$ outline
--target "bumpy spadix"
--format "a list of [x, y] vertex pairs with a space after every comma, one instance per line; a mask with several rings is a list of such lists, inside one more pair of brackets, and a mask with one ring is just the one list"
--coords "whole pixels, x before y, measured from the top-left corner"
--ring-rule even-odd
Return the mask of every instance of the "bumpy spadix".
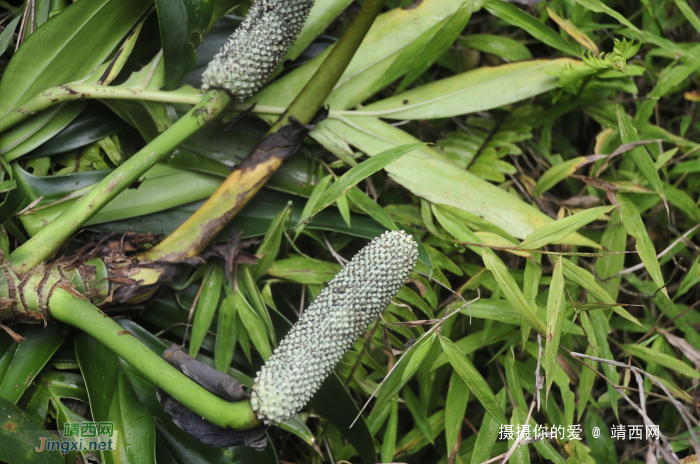
[[203, 75], [202, 89], [221, 88], [229, 90], [239, 101], [244, 101], [260, 89], [285, 56], [301, 31], [306, 19], [313, 4], [313, 0], [256, 0], [250, 9], [246, 18], [210, 63]]
[[321, 384], [359, 337], [388, 305], [403, 285], [415, 265], [417, 257], [417, 245], [411, 236], [401, 231], [389, 231], [374, 240], [364, 248], [338, 273], [305, 311], [258, 373], [251, 394], [251, 404], [258, 417], [267, 424], [285, 421], [305, 406]]

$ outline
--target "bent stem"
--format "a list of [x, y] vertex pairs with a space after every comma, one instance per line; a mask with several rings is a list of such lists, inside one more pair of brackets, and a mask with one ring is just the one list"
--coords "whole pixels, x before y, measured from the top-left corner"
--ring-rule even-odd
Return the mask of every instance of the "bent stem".
[[219, 426], [237, 430], [248, 430], [261, 424], [251, 407], [250, 401], [231, 402], [221, 399], [184, 375], [147, 347], [134, 336], [102, 312], [88, 301], [61, 288], [55, 288], [49, 300], [49, 304], [53, 318], [82, 330], [92, 336], [135, 368], [146, 378], [184, 405], [202, 417]]
[[219, 116], [231, 101], [231, 97], [224, 91], [212, 90], [207, 93], [202, 100], [172, 126], [161, 134], [92, 188], [90, 192], [78, 200], [59, 216], [28, 241], [14, 251], [7, 259], [16, 272], [25, 273], [33, 269], [48, 258], [70, 237], [102, 208], [180, 144], [199, 129]]
[[[194, 105], [202, 101], [203, 94], [194, 92], [149, 90], [138, 87], [133, 88], [81, 83], [61, 85], [51, 88], [41, 93], [26, 103], [0, 119], [0, 133], [27, 119], [32, 116], [51, 107], [65, 102], [92, 99], [102, 100], [106, 99], [131, 100]], [[268, 106], [257, 106], [252, 110], [257, 113], [274, 114], [281, 114], [285, 109], [284, 107]], [[240, 111], [251, 109], [250, 105], [240, 104], [233, 104], [232, 109]]]
[[303, 136], [298, 131], [300, 126], [310, 124], [344, 72], [384, 4], [384, 0], [369, 0], [362, 7], [346, 32], [292, 103], [288, 109], [270, 129], [264, 138], [247, 158], [229, 176], [211, 197], [182, 225], [163, 241], [139, 257], [146, 260], [177, 261], [199, 255], [227, 224], [264, 185], [286, 160], [296, 152]]

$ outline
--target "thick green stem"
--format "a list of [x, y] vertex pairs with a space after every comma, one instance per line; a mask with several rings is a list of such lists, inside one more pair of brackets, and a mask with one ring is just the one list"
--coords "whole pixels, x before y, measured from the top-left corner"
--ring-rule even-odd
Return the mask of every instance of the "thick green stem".
[[102, 208], [180, 144], [203, 126], [217, 117], [232, 100], [225, 91], [213, 90], [205, 95], [201, 102], [180, 119], [170, 128], [164, 132], [93, 187], [91, 191], [77, 201], [68, 209], [31, 239], [17, 249], [7, 259], [17, 273], [26, 273], [47, 259], [70, 237]]
[[314, 116], [330, 94], [355, 54], [361, 43], [383, 7], [385, 0], [368, 0], [360, 10], [343, 36], [333, 48], [328, 56], [292, 103], [287, 111], [272, 127], [269, 133], [275, 133], [282, 127], [293, 123], [288, 119], [292, 116], [304, 124], [309, 124]]
[[[149, 90], [138, 88], [113, 87], [95, 84], [67, 84], [51, 88], [38, 95], [23, 105], [0, 119], [0, 133], [1, 133], [28, 118], [51, 107], [65, 102], [89, 99], [110, 99], [148, 101], [194, 105], [202, 100], [203, 95], [198, 93], [189, 93], [173, 91]], [[284, 107], [265, 106], [255, 107], [254, 112], [269, 114], [280, 114], [284, 111]], [[232, 108], [242, 111], [251, 108], [247, 105], [237, 104]]]
[[135, 337], [89, 302], [61, 288], [55, 288], [49, 301], [50, 312], [53, 318], [82, 330], [95, 338], [135, 368], [145, 377], [181, 403], [199, 415], [213, 423], [222, 427], [239, 430], [248, 430], [261, 424], [252, 409], [249, 401], [228, 402], [211, 393], [184, 375], [148, 348]]
[[176, 262], [200, 254], [225, 226], [262, 187], [287, 159], [295, 153], [304, 134], [299, 132], [299, 124], [309, 124], [322, 106], [350, 62], [384, 4], [384, 0], [368, 0], [353, 21], [347, 31], [280, 119], [272, 126], [263, 140], [256, 148], [229, 176], [211, 197], [188, 220], [157, 246], [140, 256], [144, 260]]

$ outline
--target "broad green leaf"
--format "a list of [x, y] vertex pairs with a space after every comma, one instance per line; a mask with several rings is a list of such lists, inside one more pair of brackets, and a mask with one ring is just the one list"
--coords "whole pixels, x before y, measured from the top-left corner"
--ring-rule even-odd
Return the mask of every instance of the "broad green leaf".
[[538, 331], [544, 333], [546, 329], [544, 322], [538, 317], [536, 312], [526, 299], [507, 268], [501, 259], [489, 248], [483, 248], [482, 258], [485, 266], [492, 273], [501, 290], [506, 298], [516, 310], [520, 312], [522, 318], [522, 322], [526, 323]]
[[[490, 330], [484, 330], [472, 333], [454, 342], [455, 346], [463, 353], [467, 356], [476, 351], [482, 348], [493, 345], [502, 344], [511, 338], [514, 333], [513, 328], [506, 324], [500, 324]], [[450, 362], [443, 351], [433, 362], [430, 367], [431, 371], [436, 369]], [[482, 310], [474, 306], [471, 311], [478, 312]], [[465, 307], [463, 314], [468, 315], [468, 311]], [[457, 308], [449, 308], [452, 311]]]
[[465, 47], [498, 56], [509, 62], [528, 60], [532, 59], [532, 55], [527, 47], [521, 43], [505, 36], [485, 34], [472, 34], [467, 37], [459, 40], [459, 44]]
[[272, 353], [265, 323], [255, 311], [240, 291], [233, 292], [234, 302], [238, 314], [245, 328], [248, 333], [253, 344], [257, 349], [263, 360], [267, 359]]
[[[415, 150], [388, 166], [386, 170], [393, 179], [416, 195], [435, 204], [451, 206], [481, 218], [513, 236], [522, 239], [538, 228], [553, 221], [549, 217], [506, 191], [456, 166], [428, 147], [423, 147]], [[419, 142], [416, 138], [398, 128], [373, 117], [356, 117], [346, 116], [343, 121], [328, 119], [319, 124], [317, 130], [330, 133], [350, 143], [366, 154], [372, 155], [400, 145]], [[567, 244], [590, 246], [594, 242], [577, 234], [573, 234], [565, 239]]]
[[674, 357], [645, 346], [629, 344], [622, 344], [623, 349], [631, 355], [640, 358], [645, 361], [656, 363], [666, 368], [679, 373], [684, 376], [696, 379], [700, 379], [700, 373], [693, 369], [693, 367]]
[[203, 42], [205, 32], [212, 16], [214, 1], [168, 0], [156, 0], [160, 29], [161, 41], [163, 45], [165, 68], [165, 89], [172, 90], [195, 64], [197, 56], [195, 49]]
[[352, 114], [359, 116], [377, 116], [383, 118], [403, 120], [408, 119], [430, 119], [456, 116], [495, 108], [526, 99], [543, 93], [558, 87], [558, 79], [556, 75], [568, 65], [578, 66], [580, 62], [566, 58], [551, 60], [534, 60], [508, 64], [494, 67], [483, 67], [430, 83], [371, 104]]
[[[659, 288], [665, 285], [664, 279], [661, 271], [656, 251], [639, 212], [634, 204], [629, 198], [621, 194], [617, 195], [622, 222], [628, 234], [633, 236], [636, 240], [635, 247], [638, 252], [641, 259], [655, 284]], [[661, 291], [668, 297], [668, 293], [665, 288]]]
[[[136, 189], [127, 189], [94, 216], [87, 224], [92, 225], [135, 217], [160, 211], [209, 197], [221, 183], [221, 178], [200, 173], [179, 170], [162, 165], [157, 165], [145, 174], [143, 182]], [[45, 207], [40, 203], [32, 214], [21, 215], [20, 219], [31, 236], [35, 234], [69, 207], [85, 190], [83, 190], [52, 204]], [[67, 180], [79, 179], [74, 175], [62, 178], [42, 178], [40, 185], [48, 188], [56, 182], [71, 183]], [[18, 178], [18, 185], [23, 182], [39, 184], [35, 177], [27, 173], [20, 173], [25, 180]], [[91, 179], [108, 174], [108, 170], [89, 174]], [[182, 185], [188, 185], [187, 189], [182, 190]], [[86, 190], [91, 187], [82, 185]], [[51, 203], [44, 198], [45, 203]]]
[[305, 284], [324, 284], [331, 280], [340, 270], [341, 266], [336, 263], [315, 260], [308, 258], [299, 256], [295, 256], [289, 258], [275, 261], [267, 270], [267, 274], [274, 277], [283, 278], [295, 282]]
[[269, 313], [265, 304], [261, 293], [252, 275], [250, 265], [246, 264], [238, 265], [238, 284], [245, 294], [246, 298], [256, 312], [265, 323], [268, 329], [268, 333], [273, 344], [276, 344], [275, 339], [274, 330]]
[[10, 61], [0, 81], [0, 117], [45, 90], [56, 85], [68, 83], [85, 77], [107, 59], [123, 38], [152, 4], [148, 1], [126, 0], [97, 0], [89, 2], [72, 4], [41, 27], [26, 40]]
[[474, 7], [474, 0], [467, 0], [460, 7], [429, 40], [425, 47], [419, 54], [413, 55], [410, 64], [410, 69], [396, 89], [397, 93], [401, 92], [423, 74], [433, 63], [436, 60], [446, 52], [454, 42], [458, 35], [462, 33], [470, 18]]
[[58, 451], [52, 452], [47, 450], [42, 452], [36, 452], [36, 448], [41, 446], [42, 441], [41, 437], [50, 438], [50, 433], [45, 430], [42, 423], [18, 407], [12, 402], [0, 397], [0, 449], [2, 449], [2, 459], [9, 464], [62, 464], [66, 462], [64, 456]]
[[549, 190], [557, 184], [574, 173], [580, 168], [585, 165], [603, 158], [606, 157], [603, 155], [590, 155], [592, 156], [577, 157], [554, 166], [545, 171], [537, 182], [534, 189], [533, 196], [536, 197]]
[[466, 384], [462, 380], [457, 372], [453, 371], [451, 375], [445, 405], [445, 427], [446, 443], [448, 456], [454, 451], [462, 426], [466, 411], [469, 398], [469, 390]]
[[215, 350], [215, 365], [216, 369], [223, 372], [227, 372], [233, 358], [237, 337], [236, 317], [237, 313], [233, 295], [229, 295], [223, 299], [220, 305], [217, 327]]
[[283, 233], [287, 226], [287, 222], [292, 209], [291, 202], [287, 206], [280, 211], [274, 218], [261, 243], [257, 248], [256, 255], [262, 257], [257, 263], [253, 265], [252, 270], [253, 275], [256, 280], [263, 276], [267, 271], [270, 266], [276, 259], [281, 245]]
[[452, 341], [440, 335], [439, 337], [441, 345], [450, 362], [455, 370], [470, 390], [482, 405], [488, 414], [497, 422], [501, 424], [506, 424], [507, 422], [503, 411], [491, 389], [479, 372], [462, 352], [456, 347]]
[[205, 276], [202, 285], [201, 291], [195, 311], [192, 329], [192, 336], [190, 342], [189, 350], [192, 357], [196, 357], [201, 347], [202, 342], [210, 327], [219, 304], [224, 276], [223, 264], [218, 262], [211, 265], [210, 270]]
[[75, 351], [88, 392], [93, 420], [114, 422], [114, 426], [116, 451], [106, 451], [101, 453], [103, 463], [114, 464], [125, 462], [155, 463], [155, 423], [154, 416], [146, 411], [139, 395], [146, 388], [151, 401], [156, 401], [153, 385], [142, 379], [134, 369], [95, 339], [84, 333], [80, 332], [75, 334]]
[[22, 19], [22, 15], [18, 15], [11, 21], [10, 21], [0, 35], [0, 55], [2, 55], [11, 43], [14, 34], [18, 23]]
[[19, 399], [52, 356], [65, 340], [67, 335], [62, 328], [55, 326], [45, 327], [31, 326], [24, 335], [24, 341], [20, 344], [15, 343], [5, 352], [0, 360], [0, 397], [16, 404]]
[[559, 258], [555, 263], [547, 301], [547, 326], [545, 350], [545, 357], [546, 393], [547, 399], [554, 379], [554, 370], [559, 368], [557, 358], [559, 350], [559, 343], [561, 338], [566, 305], [562, 304], [564, 300], [564, 283], [562, 258]]
[[[502, 425], [506, 425], [505, 416], [503, 421], [494, 420], [491, 415], [486, 414], [482, 421], [471, 458], [471, 464], [480, 464], [491, 458], [491, 452], [498, 438], [500, 429]], [[496, 396], [497, 402], [497, 406], [502, 410], [506, 410], [506, 389], [502, 388]]]
[[578, 51], [570, 45], [560, 36], [554, 31], [535, 18], [526, 13], [514, 5], [500, 0], [479, 0], [483, 7], [491, 13], [507, 23], [524, 30], [533, 37], [550, 46], [569, 55], [578, 56]]
[[0, 152], [7, 161], [12, 161], [40, 146], [60, 132], [78, 116], [86, 106], [86, 102], [70, 102], [56, 106], [33, 117], [11, 128], [0, 135]]
[[[383, 88], [376, 85], [383, 81], [387, 72], [405, 49], [413, 42], [421, 38], [424, 33], [454, 14], [463, 3], [463, 0], [425, 0], [411, 8], [397, 8], [380, 15], [376, 20], [327, 101], [332, 109], [345, 109], [354, 107]], [[330, 47], [317, 57], [268, 86], [252, 98], [250, 102], [257, 101], [259, 105], [288, 106], [308, 81], [333, 47]], [[277, 115], [264, 115], [270, 123], [277, 119]]]
[[393, 458], [395, 451], [397, 439], [398, 413], [398, 402], [392, 401], [390, 404], [390, 409], [389, 420], [383, 436], [381, 454], [382, 462], [393, 462]]
[[307, 221], [320, 211], [327, 207], [340, 198], [343, 194], [374, 173], [386, 167], [408, 153], [419, 147], [425, 146], [425, 143], [416, 143], [414, 144], [404, 145], [387, 150], [372, 157], [353, 167], [349, 170], [335, 182], [322, 194], [309, 214]]
[[[615, 205], [591, 208], [548, 224], [530, 234], [519, 246], [519, 248], [526, 249], [537, 249], [552, 243], [557, 243], [569, 235], [575, 232], [586, 225], [598, 219], [603, 215], [611, 211]], [[594, 248], [601, 248], [599, 245]]]

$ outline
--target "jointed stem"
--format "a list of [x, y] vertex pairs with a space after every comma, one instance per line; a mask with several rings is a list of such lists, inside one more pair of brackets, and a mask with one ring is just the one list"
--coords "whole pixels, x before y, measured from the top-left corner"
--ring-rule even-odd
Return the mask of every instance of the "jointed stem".
[[135, 337], [88, 301], [60, 288], [56, 288], [49, 301], [52, 316], [58, 320], [71, 325], [91, 335], [130, 364], [149, 380], [173, 397], [202, 417], [219, 426], [239, 430], [248, 430], [261, 424], [251, 407], [249, 401], [229, 402], [214, 395], [184, 375], [148, 348]]
[[78, 200], [55, 220], [44, 228], [36, 235], [13, 252], [8, 259], [16, 273], [26, 273], [47, 259], [70, 237], [102, 208], [180, 144], [200, 128], [217, 117], [232, 100], [225, 91], [214, 90], [207, 93], [202, 100], [170, 128], [125, 162], [92, 188], [90, 192]]

